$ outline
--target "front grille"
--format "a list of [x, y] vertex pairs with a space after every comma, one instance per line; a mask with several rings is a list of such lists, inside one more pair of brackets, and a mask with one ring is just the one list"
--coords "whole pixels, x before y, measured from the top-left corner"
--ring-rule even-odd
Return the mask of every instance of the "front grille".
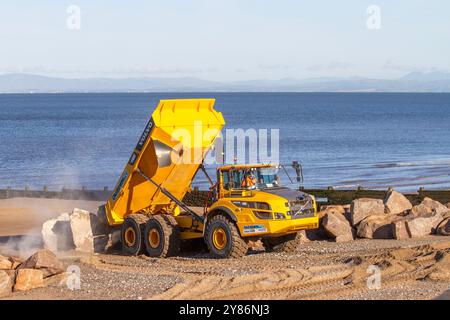
[[314, 205], [311, 199], [306, 199], [308, 200], [289, 201], [290, 212], [290, 216], [294, 219], [312, 217], [315, 215]]

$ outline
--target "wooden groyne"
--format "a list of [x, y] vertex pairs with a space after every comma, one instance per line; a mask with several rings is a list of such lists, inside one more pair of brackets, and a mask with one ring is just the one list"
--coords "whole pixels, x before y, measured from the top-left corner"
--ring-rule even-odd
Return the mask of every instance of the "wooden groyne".
[[11, 189], [13, 188], [0, 189], [0, 199], [5, 199], [22, 197], [29, 198], [43, 198], [56, 199], [79, 200], [106, 201], [111, 191], [106, 187], [102, 190], [90, 190], [84, 187], [81, 189], [71, 189], [63, 188], [59, 191], [49, 191], [47, 187], [44, 186], [42, 189], [32, 189], [28, 188], [20, 189]]
[[[0, 189], [0, 199], [4, 199], [21, 197], [32, 198], [66, 199], [75, 200], [107, 201], [111, 191], [106, 187], [102, 190], [90, 190], [84, 187], [80, 189], [72, 189], [64, 188], [59, 191], [50, 191], [45, 187], [39, 190], [27, 188], [21, 189], [11, 189], [13, 188]], [[349, 204], [352, 200], [360, 198], [372, 198], [383, 199], [389, 190], [368, 190], [361, 188], [349, 190], [342, 190], [329, 187], [325, 189], [303, 189], [301, 190], [315, 196], [320, 204]], [[440, 202], [445, 204], [450, 202], [450, 190], [427, 190], [421, 187], [416, 193], [405, 193], [405, 196], [414, 204], [419, 204], [425, 197], [429, 197]], [[204, 206], [206, 199], [208, 196], [208, 191], [201, 190], [194, 188], [191, 192], [187, 193], [184, 199], [185, 203], [190, 206]]]

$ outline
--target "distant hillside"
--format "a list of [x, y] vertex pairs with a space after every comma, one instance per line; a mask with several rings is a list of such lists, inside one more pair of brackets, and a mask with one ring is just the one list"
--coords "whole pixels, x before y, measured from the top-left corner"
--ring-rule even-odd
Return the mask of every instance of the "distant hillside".
[[95, 78], [75, 79], [59, 78], [28, 74], [6, 74], [0, 76], [0, 92], [99, 92], [154, 91], [170, 91], [171, 87], [183, 91], [195, 90], [198, 88], [206, 88], [214, 85], [215, 83], [211, 81], [206, 81], [194, 78], [125, 78], [121, 79], [105, 78]]
[[199, 92], [248, 91], [253, 92], [257, 91], [282, 92], [450, 92], [450, 73], [436, 72], [425, 73], [413, 72], [395, 80], [379, 79], [372, 79], [356, 77], [348, 78], [315, 78], [300, 80], [296, 79], [262, 80], [226, 82], [209, 81], [191, 77], [179, 78], [151, 78], [147, 77], [137, 78], [123, 78], [119, 79], [107, 78], [94, 78], [76, 79], [60, 78], [29, 74], [8, 74], [0, 75], [0, 93], [57, 92]]

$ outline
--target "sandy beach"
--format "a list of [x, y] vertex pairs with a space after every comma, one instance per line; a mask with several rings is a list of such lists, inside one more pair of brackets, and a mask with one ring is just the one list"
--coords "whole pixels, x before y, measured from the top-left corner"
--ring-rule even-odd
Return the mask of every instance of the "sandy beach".
[[10, 199], [0, 199], [0, 237], [39, 234], [43, 222], [51, 218], [55, 217], [64, 212], [70, 212], [75, 208], [81, 208], [93, 212], [97, 212], [97, 208], [101, 203], [96, 201], [76, 200], [50, 199], [38, 198], [14, 198]]

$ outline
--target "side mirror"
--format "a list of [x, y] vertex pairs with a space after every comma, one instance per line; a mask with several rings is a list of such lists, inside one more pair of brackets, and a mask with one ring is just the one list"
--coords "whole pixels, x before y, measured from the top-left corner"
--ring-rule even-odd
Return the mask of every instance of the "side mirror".
[[296, 178], [297, 182], [303, 182], [303, 175], [302, 168], [301, 164], [297, 161], [293, 161], [292, 164], [292, 166], [295, 170], [296, 174]]

